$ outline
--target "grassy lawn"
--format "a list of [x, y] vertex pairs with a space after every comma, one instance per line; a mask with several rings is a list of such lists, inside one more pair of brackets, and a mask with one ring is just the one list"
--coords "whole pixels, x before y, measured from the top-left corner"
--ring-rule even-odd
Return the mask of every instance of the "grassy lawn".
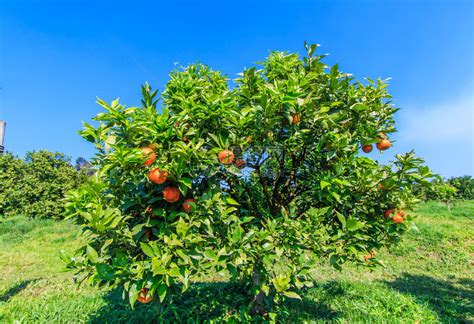
[[[474, 322], [474, 201], [455, 204], [450, 214], [445, 207], [435, 202], [422, 204], [415, 211], [418, 216], [416, 223], [419, 230], [410, 232], [399, 247], [379, 252], [377, 256], [386, 264], [386, 268], [379, 268], [371, 272], [363, 268], [349, 266], [339, 272], [323, 264], [318, 270], [315, 287], [303, 292], [303, 301], [292, 301], [283, 305], [289, 322], [325, 322], [329, 321], [346, 322], [441, 322]], [[72, 281], [72, 274], [65, 271], [59, 257], [59, 250], [73, 251], [80, 241], [78, 228], [69, 222], [45, 220], [30, 220], [19, 216], [0, 221], [0, 323], [21, 322], [110, 322], [149, 322], [156, 318], [153, 307], [139, 305], [133, 311], [122, 298], [119, 291], [100, 290], [88, 287], [76, 287]], [[161, 313], [161, 319], [202, 320], [213, 319], [218, 322], [224, 319], [244, 305], [246, 296], [238, 285], [221, 282], [209, 282], [196, 284], [171, 306]]]

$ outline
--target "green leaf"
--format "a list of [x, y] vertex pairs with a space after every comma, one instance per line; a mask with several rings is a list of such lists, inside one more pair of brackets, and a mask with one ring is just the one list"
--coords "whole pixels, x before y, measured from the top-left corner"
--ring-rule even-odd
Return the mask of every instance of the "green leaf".
[[124, 211], [126, 211], [131, 207], [136, 205], [140, 205], [138, 204], [140, 203], [134, 200], [125, 200], [122, 205], [121, 209]]
[[215, 252], [211, 250], [207, 250], [203, 253], [205, 257], [213, 261], [217, 259], [217, 256]]
[[253, 109], [253, 107], [249, 107], [242, 109], [241, 112], [243, 116], [245, 116], [250, 113]]
[[358, 229], [362, 227], [363, 227], [363, 223], [360, 222], [353, 218], [349, 218], [346, 223], [347, 229], [351, 231]]
[[221, 138], [211, 133], [207, 134], [212, 138], [219, 147], [223, 148], [224, 146], [224, 144]]
[[99, 256], [96, 250], [89, 245], [87, 245], [86, 250], [86, 254], [88, 258], [91, 262], [96, 263], [98, 261], [99, 257]]
[[135, 282], [134, 284], [132, 284], [128, 292], [130, 305], [132, 306], [132, 310], [134, 305], [138, 297], [140, 290], [139, 288], [138, 290], [138, 286]]
[[239, 205], [239, 203], [237, 201], [230, 197], [229, 196], [226, 200], [228, 204], [233, 205]]
[[164, 267], [161, 259], [157, 257], [154, 257], [151, 262], [153, 274], [156, 275], [163, 275], [167, 274], [167, 269]]
[[157, 292], [160, 302], [163, 302], [166, 296], [167, 292], [167, 288], [165, 284], [160, 284], [160, 285], [157, 290]]
[[187, 263], [191, 260], [190, 259], [189, 255], [186, 254], [182, 251], [184, 250], [177, 250], [176, 252], [181, 258], [182, 259]]
[[321, 106], [319, 110], [319, 113], [327, 113], [331, 108], [332, 107], [326, 106]]
[[366, 110], [368, 110], [368, 107], [360, 103], [357, 103], [353, 105], [352, 104], [351, 109], [352, 109], [358, 112]]
[[331, 195], [340, 203], [341, 203], [340, 195], [334, 191], [331, 191]]
[[112, 268], [110, 265], [103, 263], [98, 263], [94, 266], [96, 266], [97, 272], [99, 276], [102, 280], [109, 281], [113, 279], [114, 277], [114, 273]]
[[169, 276], [174, 277], [178, 277], [180, 276], [180, 272], [178, 267], [173, 267], [175, 268], [171, 268], [168, 272]]
[[235, 230], [232, 236], [232, 240], [234, 244], [238, 243], [242, 238], [245, 232], [244, 231], [239, 225]]
[[430, 174], [430, 170], [429, 167], [425, 166], [420, 166], [418, 169], [420, 173], [422, 176], [426, 176]]
[[295, 292], [290, 291], [286, 291], [282, 293], [285, 295], [285, 296], [290, 298], [297, 299], [301, 300], [302, 298]]
[[290, 287], [290, 285], [289, 284], [291, 279], [290, 276], [289, 276], [281, 274], [272, 279], [273, 283], [274, 286], [277, 292], [282, 292], [287, 291]]
[[101, 248], [101, 252], [102, 254], [106, 252], [108, 246], [113, 243], [113, 239], [110, 239], [106, 240], [104, 244]]
[[326, 181], [322, 180], [321, 179], [320, 184], [321, 189], [323, 189], [330, 185], [330, 183]]
[[184, 177], [182, 179], [181, 177], [178, 181], [190, 189], [192, 188], [192, 179]]
[[188, 189], [187, 185], [184, 184], [180, 182], [179, 181], [178, 186], [180, 191], [183, 195], [187, 195], [186, 194], [188, 190]]
[[336, 211], [336, 215], [339, 220], [343, 226], [344, 228], [346, 225], [346, 219], [344, 215]]
[[140, 242], [141, 248], [144, 253], [148, 256], [150, 257], [154, 257], [155, 255], [155, 254], [152, 247], [148, 244], [143, 242]]

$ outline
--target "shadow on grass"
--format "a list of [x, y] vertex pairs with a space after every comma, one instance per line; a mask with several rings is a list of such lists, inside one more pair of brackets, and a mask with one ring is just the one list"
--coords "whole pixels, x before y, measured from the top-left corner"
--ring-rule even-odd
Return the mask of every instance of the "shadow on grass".
[[[172, 303], [163, 308], [159, 312], [152, 304], [138, 305], [132, 310], [127, 300], [123, 300], [119, 290], [114, 290], [108, 293], [105, 297], [107, 304], [101, 308], [89, 318], [88, 323], [133, 323], [138, 322], [142, 323], [163, 322], [199, 322], [213, 320], [220, 322], [230, 318], [245, 321], [246, 308], [250, 299], [243, 287], [237, 283], [196, 283], [180, 296], [176, 296]], [[314, 320], [329, 320], [337, 318], [337, 313], [324, 304], [318, 304], [306, 299], [301, 300], [292, 300], [285, 303], [280, 309], [284, 310], [289, 320], [301, 317]]]
[[5, 292], [1, 295], [0, 296], [0, 302], [4, 302], [5, 303], [7, 302], [13, 297], [24, 289], [30, 284], [35, 282], [39, 280], [37, 279], [29, 279], [31, 280], [26, 280], [22, 281], [11, 287]]
[[424, 275], [414, 275], [405, 273], [394, 281], [385, 282], [388, 286], [397, 290], [403, 293], [409, 294], [414, 297], [417, 302], [424, 303], [428, 305], [431, 309], [437, 313], [442, 321], [453, 322], [470, 323], [474, 317], [474, 281], [470, 279], [460, 279], [456, 282], [447, 281], [434, 278]]

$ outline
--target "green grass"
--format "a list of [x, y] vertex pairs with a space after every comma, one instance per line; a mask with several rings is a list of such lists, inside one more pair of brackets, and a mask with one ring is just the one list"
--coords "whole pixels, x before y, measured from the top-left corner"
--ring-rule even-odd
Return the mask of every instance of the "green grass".
[[[474, 240], [474, 201], [455, 204], [450, 214], [445, 207], [435, 202], [422, 204], [415, 211], [418, 230], [410, 232], [399, 246], [379, 252], [377, 256], [387, 267], [371, 271], [355, 266], [348, 266], [339, 272], [323, 264], [317, 269], [315, 287], [304, 291], [302, 301], [291, 300], [279, 308], [288, 322], [411, 322], [474, 322], [474, 274], [473, 270]], [[19, 216], [0, 221], [0, 323], [23, 322], [35, 323], [68, 322], [90, 322], [97, 323], [171, 321], [176, 319], [197, 321], [212, 320], [219, 322], [234, 316], [238, 318], [238, 312], [246, 302], [245, 292], [239, 285], [222, 282], [197, 283], [158, 315], [150, 305], [139, 305], [133, 311], [118, 291], [99, 290], [89, 287], [76, 287], [72, 281], [72, 274], [64, 270], [58, 251], [62, 249], [71, 252], [80, 244], [79, 229], [68, 221], [32, 220]]]

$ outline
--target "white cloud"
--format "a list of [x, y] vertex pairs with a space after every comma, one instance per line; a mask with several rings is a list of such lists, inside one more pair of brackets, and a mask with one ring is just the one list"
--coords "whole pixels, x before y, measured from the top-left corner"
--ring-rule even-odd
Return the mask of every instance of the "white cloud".
[[467, 141], [472, 143], [474, 123], [473, 117], [474, 105], [474, 98], [472, 94], [460, 97], [451, 101], [423, 107], [404, 107], [399, 111], [400, 131], [398, 134], [400, 140], [418, 139], [416, 141]]

